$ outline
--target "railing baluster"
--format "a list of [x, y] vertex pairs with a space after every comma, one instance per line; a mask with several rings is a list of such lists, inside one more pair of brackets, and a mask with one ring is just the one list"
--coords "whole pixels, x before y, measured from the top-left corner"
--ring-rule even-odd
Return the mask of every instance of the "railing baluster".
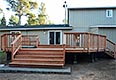
[[75, 32], [67, 32], [69, 33], [64, 33], [66, 36], [66, 45], [69, 45], [71, 47], [79, 47], [84, 49], [82, 50], [88, 50], [88, 52], [91, 50], [100, 51], [106, 48], [106, 36], [101, 35], [97, 34], [88, 33], [80, 32], [81, 33]]

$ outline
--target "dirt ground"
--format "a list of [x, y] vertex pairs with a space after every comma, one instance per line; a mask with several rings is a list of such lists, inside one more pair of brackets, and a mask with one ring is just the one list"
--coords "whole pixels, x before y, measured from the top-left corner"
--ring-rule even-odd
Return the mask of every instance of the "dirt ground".
[[66, 66], [70, 66], [72, 69], [72, 73], [70, 74], [56, 74], [50, 73], [52, 74], [48, 73], [50, 74], [46, 73], [47, 74], [39, 73], [0, 73], [0, 80], [116, 80], [116, 60], [110, 59], [104, 59], [100, 60], [96, 61], [98, 62], [90, 63], [91, 62], [78, 63], [71, 65], [72, 64]]

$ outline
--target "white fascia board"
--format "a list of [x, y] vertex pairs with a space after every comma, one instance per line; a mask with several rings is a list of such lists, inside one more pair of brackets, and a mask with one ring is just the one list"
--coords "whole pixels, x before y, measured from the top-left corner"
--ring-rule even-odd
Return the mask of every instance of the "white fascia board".
[[72, 27], [57, 27], [59, 28], [55, 27], [52, 27], [48, 28], [12, 28], [4, 29], [0, 29], [0, 31], [4, 31], [15, 30], [13, 31], [18, 30], [25, 30], [23, 31], [28, 30], [63, 30], [72, 29]]

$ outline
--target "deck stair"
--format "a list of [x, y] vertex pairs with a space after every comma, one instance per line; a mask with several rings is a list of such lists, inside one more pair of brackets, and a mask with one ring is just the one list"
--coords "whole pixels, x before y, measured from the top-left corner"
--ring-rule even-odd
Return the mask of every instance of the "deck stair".
[[115, 58], [113, 57], [115, 57], [114, 52], [108, 50], [108, 52], [106, 49], [105, 53], [111, 57]]
[[65, 63], [64, 64], [65, 60], [65, 53], [63, 48], [22, 48], [24, 49], [20, 49], [16, 55], [15, 56], [15, 57], [10, 64], [10, 66], [14, 66], [17, 67], [15, 66], [22, 67], [63, 67]]
[[106, 54], [113, 58], [116, 58], [116, 44], [110, 40], [108, 38], [106, 41], [107, 45], [105, 51]]

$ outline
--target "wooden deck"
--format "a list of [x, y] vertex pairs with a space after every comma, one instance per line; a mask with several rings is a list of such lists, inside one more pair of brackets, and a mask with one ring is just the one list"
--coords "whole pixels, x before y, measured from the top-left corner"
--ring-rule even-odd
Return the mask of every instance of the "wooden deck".
[[[76, 53], [74, 54], [83, 53], [87, 53], [100, 52], [104, 52], [110, 56], [116, 58], [116, 44], [111, 41], [107, 39], [106, 40], [106, 36], [97, 34], [87, 33], [83, 33], [67, 32], [69, 33], [64, 33], [63, 45], [41, 45], [39, 41], [39, 36], [35, 35], [30, 35], [12, 34], [3, 34], [1, 37], [1, 48], [2, 50], [7, 52], [7, 51], [12, 53], [12, 63], [11, 61], [10, 66], [30, 67], [63, 67], [65, 64], [65, 54], [68, 53]], [[26, 46], [29, 48], [24, 48], [24, 46]], [[32, 47], [33, 46], [35, 47]]]

